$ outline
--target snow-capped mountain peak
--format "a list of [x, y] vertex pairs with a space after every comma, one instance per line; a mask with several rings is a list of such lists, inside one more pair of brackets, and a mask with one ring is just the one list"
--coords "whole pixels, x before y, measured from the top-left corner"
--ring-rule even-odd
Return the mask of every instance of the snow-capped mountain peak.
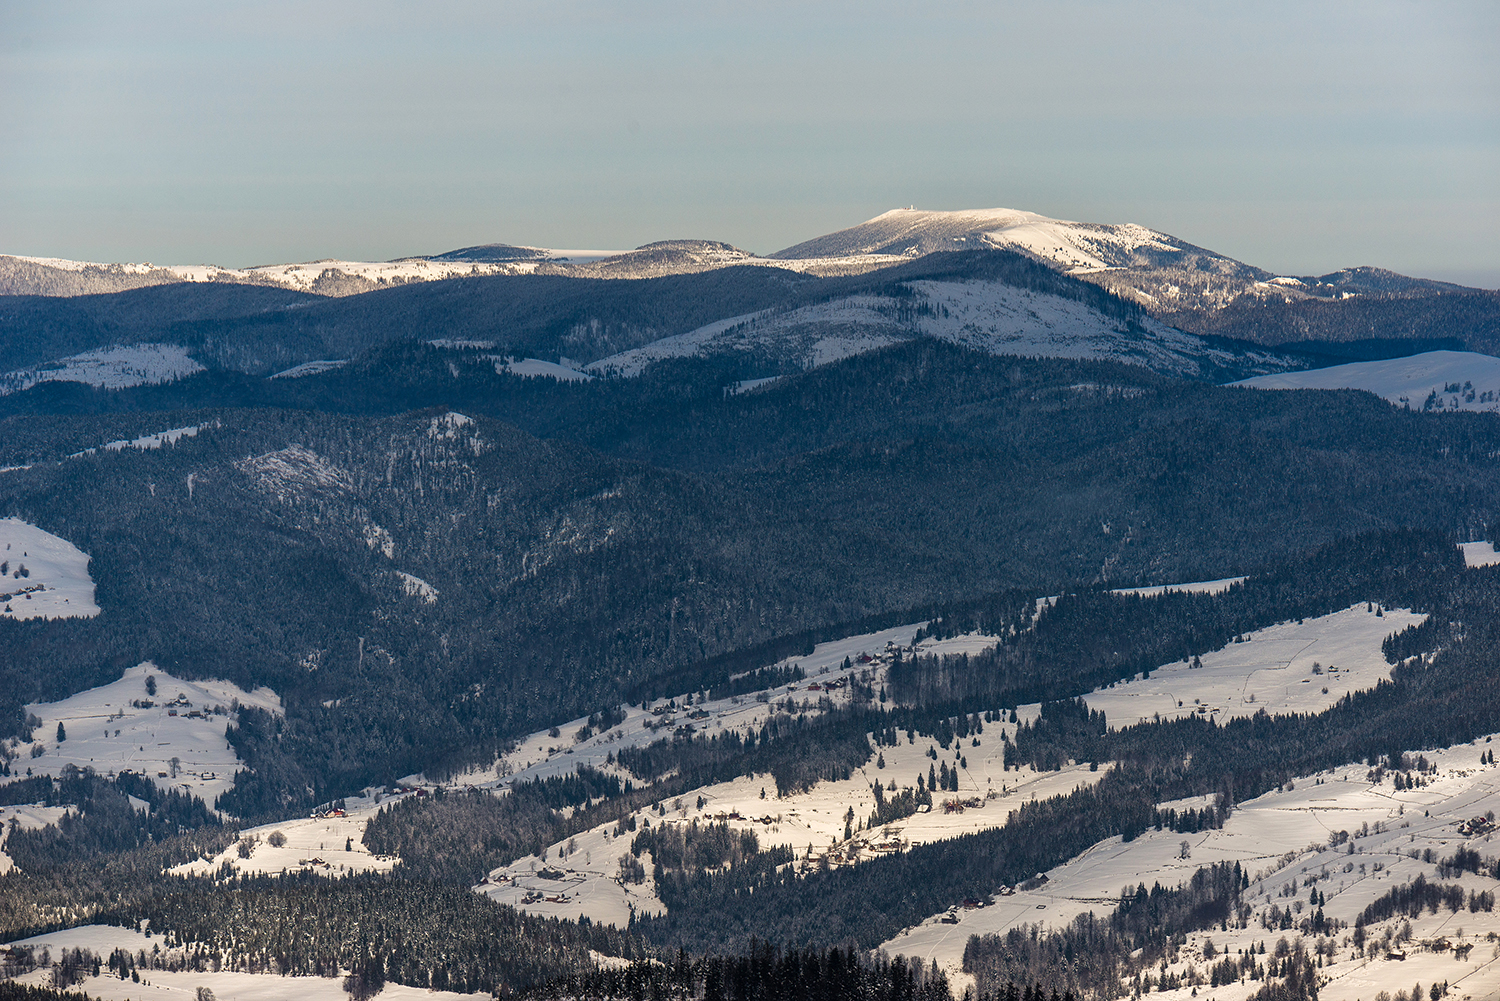
[[944, 211], [901, 208], [886, 212], [857, 226], [805, 242], [770, 255], [778, 259], [888, 254], [915, 256], [936, 252], [992, 247], [1019, 250], [1061, 270], [1085, 273], [1117, 268], [1183, 266], [1185, 257], [1207, 256], [1219, 264], [1213, 270], [1242, 269], [1246, 266], [1186, 243], [1164, 233], [1136, 224], [1095, 224], [1056, 219], [1027, 211], [1005, 208]]

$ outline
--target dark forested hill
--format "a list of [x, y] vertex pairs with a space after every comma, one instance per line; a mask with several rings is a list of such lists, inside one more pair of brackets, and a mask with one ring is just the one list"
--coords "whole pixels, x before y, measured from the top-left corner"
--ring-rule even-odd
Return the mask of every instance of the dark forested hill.
[[[0, 422], [0, 465], [32, 465], [0, 474], [0, 515], [20, 516], [90, 552], [103, 615], [87, 621], [0, 623], [0, 689], [16, 704], [90, 687], [147, 657], [181, 673], [272, 685], [290, 706], [285, 735], [245, 729], [242, 752], [275, 754], [233, 806], [249, 814], [341, 790], [487, 750], [510, 735], [651, 691], [655, 680], [711, 656], [793, 632], [1012, 587], [1053, 588], [1088, 582], [1142, 583], [1224, 576], [1341, 536], [1410, 525], [1476, 538], [1500, 506], [1499, 418], [1403, 413], [1363, 393], [1265, 393], [1180, 382], [1122, 365], [999, 358], [919, 341], [785, 378], [751, 393], [725, 396], [722, 370], [688, 362], [657, 378], [569, 384], [450, 369], [443, 351], [397, 352], [382, 384], [366, 370], [349, 392], [378, 412], [321, 413], [284, 407], [96, 416], [15, 416]], [[85, 446], [192, 423], [216, 425], [170, 448], [61, 458]], [[333, 397], [349, 369], [296, 382], [301, 393]], [[400, 573], [421, 578], [438, 591], [431, 604], [409, 594]]]
[[197, 343], [207, 332], [226, 325], [266, 323], [266, 318], [323, 301], [321, 296], [274, 287], [213, 282], [160, 285], [115, 293], [66, 297], [46, 296], [0, 296], [0, 371], [18, 369], [105, 345], [150, 342]]
[[1500, 292], [1471, 289], [1404, 294], [1360, 295], [1345, 299], [1311, 298], [1292, 300], [1243, 298], [1217, 310], [1161, 310], [1157, 315], [1166, 322], [1197, 333], [1224, 336], [1273, 346], [1292, 345], [1305, 349], [1338, 351], [1338, 346], [1360, 341], [1391, 342], [1409, 341], [1427, 345], [1419, 350], [1450, 346], [1489, 354], [1500, 353]]
[[[0, 297], [0, 372], [60, 359], [90, 348], [144, 342], [180, 344], [208, 369], [268, 375], [310, 360], [347, 359], [384, 344], [432, 341], [482, 344], [487, 352], [586, 363], [720, 320], [768, 310], [782, 312], [851, 295], [874, 295], [889, 299], [885, 310], [897, 315], [913, 281], [976, 281], [1071, 301], [1123, 328], [1147, 319], [1143, 308], [1089, 283], [1057, 272], [1010, 250], [939, 253], [860, 275], [822, 278], [774, 267], [746, 266], [631, 280], [552, 275], [494, 275], [409, 284], [337, 299], [273, 288], [219, 283], [188, 283], [82, 297]], [[1189, 336], [1184, 342], [1207, 352], [1226, 343], [1204, 344]]]

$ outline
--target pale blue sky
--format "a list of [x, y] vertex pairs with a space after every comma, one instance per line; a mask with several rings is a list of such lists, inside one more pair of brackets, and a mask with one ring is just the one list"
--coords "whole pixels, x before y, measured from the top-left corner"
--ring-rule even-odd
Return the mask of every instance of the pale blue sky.
[[1500, 3], [886, 3], [628, 3], [88, 3], [0, 1], [0, 253], [235, 266], [326, 257], [382, 259], [492, 241], [570, 248], [619, 248], [672, 237], [714, 238], [766, 253], [907, 203], [923, 208], [1014, 207], [1084, 221], [1142, 223], [1281, 273], [1307, 274], [1360, 264], [1500, 286]]

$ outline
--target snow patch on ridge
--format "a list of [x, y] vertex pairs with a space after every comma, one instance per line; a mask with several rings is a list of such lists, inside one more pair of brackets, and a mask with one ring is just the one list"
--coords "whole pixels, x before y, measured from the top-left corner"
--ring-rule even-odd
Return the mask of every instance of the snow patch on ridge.
[[401, 571], [396, 572], [401, 581], [404, 593], [409, 597], [416, 598], [427, 604], [435, 603], [439, 595], [438, 590], [423, 579]]
[[268, 378], [278, 379], [300, 378], [319, 374], [340, 368], [348, 364], [349, 359], [326, 359], [305, 362], [272, 375]]
[[596, 377], [585, 372], [541, 359], [527, 358], [519, 360], [495, 358], [496, 371], [500, 374], [511, 374], [527, 378], [541, 377], [574, 382], [590, 381]]
[[329, 279], [350, 279], [376, 287], [456, 278], [503, 274], [523, 274], [533, 272], [539, 264], [587, 264], [622, 255], [623, 251], [549, 249], [522, 247], [514, 249], [532, 252], [535, 256], [524, 260], [484, 261], [417, 257], [381, 262], [354, 261], [335, 259], [234, 268], [211, 265], [157, 265], [149, 263], [108, 264], [4, 254], [11, 259], [46, 268], [75, 273], [92, 271], [120, 275], [158, 276], [166, 281], [195, 282], [221, 281], [276, 285], [294, 290], [317, 293], [327, 292]]
[[222, 427], [222, 422], [216, 420], [205, 424], [176, 428], [143, 436], [134, 439], [112, 441], [96, 448], [90, 448], [71, 454], [68, 458], [76, 458], [96, 454], [101, 451], [148, 450], [159, 449], [166, 445], [174, 445], [183, 438], [195, 436], [203, 430]]
[[1215, 595], [1223, 593], [1236, 584], [1241, 583], [1248, 578], [1242, 576], [1209, 581], [1170, 585], [1162, 585], [1133, 588], [1115, 589], [1112, 593], [1124, 595], [1155, 596], [1165, 593], [1186, 593]]
[[286, 448], [235, 462], [235, 467], [255, 480], [260, 488], [284, 502], [312, 489], [352, 494], [354, 487], [353, 478], [349, 473], [302, 445], [295, 444]]

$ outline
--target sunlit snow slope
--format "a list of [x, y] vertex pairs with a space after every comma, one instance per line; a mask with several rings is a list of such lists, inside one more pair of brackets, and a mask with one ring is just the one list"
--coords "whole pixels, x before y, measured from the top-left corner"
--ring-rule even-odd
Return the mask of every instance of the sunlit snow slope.
[[998, 355], [1121, 361], [1165, 373], [1195, 377], [1210, 376], [1219, 366], [1246, 365], [1262, 371], [1284, 369], [1289, 362], [1268, 351], [1238, 356], [1207, 343], [1203, 339], [1149, 319], [1135, 324], [1109, 316], [1077, 300], [993, 281], [921, 281], [906, 283], [911, 295], [899, 298], [867, 294], [849, 296], [785, 312], [769, 311], [732, 317], [598, 360], [587, 366], [588, 371], [634, 377], [655, 362], [667, 359], [758, 351], [810, 368], [918, 337], [929, 337]]
[[1174, 262], [1185, 251], [1203, 252], [1168, 235], [1136, 224], [1094, 224], [1055, 219], [1025, 211], [1003, 208], [948, 211], [937, 211], [903, 208], [889, 211], [860, 225], [799, 244], [771, 256], [783, 259], [846, 256], [877, 253], [916, 256], [934, 252], [998, 247], [1023, 251], [1063, 270], [1085, 272], [1150, 263]]
[[1260, 389], [1352, 389], [1368, 391], [1400, 407], [1431, 412], [1480, 411], [1500, 411], [1500, 358], [1472, 352], [1434, 351], [1402, 358], [1353, 363], [1314, 370], [1260, 375], [1233, 384]]

